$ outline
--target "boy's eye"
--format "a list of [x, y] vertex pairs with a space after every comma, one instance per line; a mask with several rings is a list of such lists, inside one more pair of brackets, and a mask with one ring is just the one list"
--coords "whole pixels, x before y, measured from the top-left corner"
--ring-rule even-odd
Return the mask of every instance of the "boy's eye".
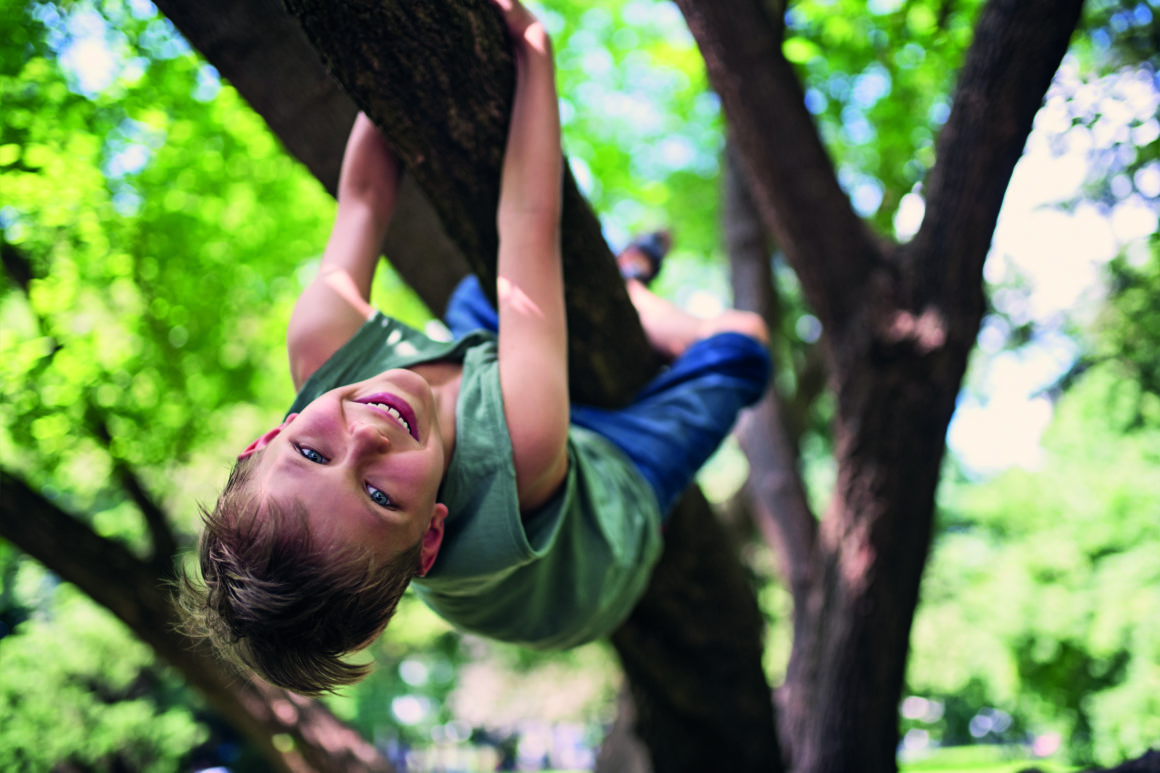
[[390, 508], [394, 507], [394, 503], [389, 496], [380, 490], [369, 484], [366, 484], [366, 489], [371, 499], [375, 504], [385, 508]]
[[298, 450], [301, 455], [308, 460], [317, 464], [327, 464], [330, 460], [313, 449], [306, 447], [299, 446]]

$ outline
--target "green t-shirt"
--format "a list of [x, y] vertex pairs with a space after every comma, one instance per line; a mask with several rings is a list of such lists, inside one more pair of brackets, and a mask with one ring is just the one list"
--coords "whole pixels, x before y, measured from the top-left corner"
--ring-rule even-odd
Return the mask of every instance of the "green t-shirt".
[[659, 508], [651, 487], [622, 452], [602, 437], [576, 425], [569, 430], [569, 470], [559, 493], [527, 520], [520, 519], [513, 459], [499, 382], [495, 335], [478, 330], [454, 342], [438, 342], [391, 318], [377, 313], [307, 381], [290, 411], [297, 411], [328, 390], [387, 371], [442, 359], [462, 362], [463, 374], [457, 406], [456, 447], [438, 497], [449, 509], [441, 551], [430, 573], [414, 582], [416, 593], [439, 615], [456, 627], [488, 637], [543, 649], [564, 649], [607, 635], [626, 617], [645, 588], [661, 547]]

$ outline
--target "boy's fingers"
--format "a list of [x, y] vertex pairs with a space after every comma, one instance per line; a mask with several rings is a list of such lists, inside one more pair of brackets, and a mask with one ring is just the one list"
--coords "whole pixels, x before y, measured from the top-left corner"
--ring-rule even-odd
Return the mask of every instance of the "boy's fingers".
[[521, 34], [530, 26], [537, 21], [535, 16], [517, 0], [492, 0], [503, 12], [505, 20], [510, 32], [517, 35]]

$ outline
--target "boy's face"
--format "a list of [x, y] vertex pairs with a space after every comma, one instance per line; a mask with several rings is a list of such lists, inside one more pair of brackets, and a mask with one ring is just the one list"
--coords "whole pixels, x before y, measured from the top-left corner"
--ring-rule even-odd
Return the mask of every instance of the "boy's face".
[[442, 539], [446, 508], [434, 500], [445, 471], [445, 454], [434, 397], [426, 380], [409, 370], [391, 370], [366, 381], [329, 391], [248, 446], [239, 459], [261, 451], [252, 475], [261, 498], [293, 499], [303, 504], [309, 515], [309, 526], [315, 538], [343, 545], [356, 544], [370, 547], [386, 561], [422, 539], [419, 573], [424, 575], [434, 561]]

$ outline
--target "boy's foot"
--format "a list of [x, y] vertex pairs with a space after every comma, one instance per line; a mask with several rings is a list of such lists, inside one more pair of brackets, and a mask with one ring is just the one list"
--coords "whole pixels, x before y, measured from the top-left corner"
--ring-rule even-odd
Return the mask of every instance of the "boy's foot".
[[672, 236], [668, 230], [659, 230], [637, 237], [622, 250], [617, 257], [618, 266], [623, 279], [635, 279], [647, 285], [654, 279], [659, 272], [662, 263], [672, 244]]

